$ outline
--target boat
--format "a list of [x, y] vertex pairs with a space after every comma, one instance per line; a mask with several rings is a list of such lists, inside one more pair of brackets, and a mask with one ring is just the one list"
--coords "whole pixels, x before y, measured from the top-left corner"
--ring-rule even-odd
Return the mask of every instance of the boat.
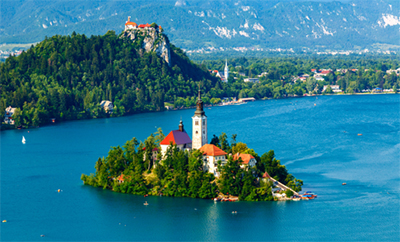
[[293, 198], [293, 201], [300, 201], [302, 199], [300, 198]]
[[146, 200], [144, 204], [145, 206], [149, 205]]
[[346, 183], [342, 183], [342, 185], [348, 185]]
[[26, 140], [24, 136], [22, 136], [22, 143], [25, 144], [26, 142]]
[[4, 223], [8, 221], [6, 220], [1, 221]]
[[359, 132], [358, 136], [362, 136], [361, 132], [360, 134]]

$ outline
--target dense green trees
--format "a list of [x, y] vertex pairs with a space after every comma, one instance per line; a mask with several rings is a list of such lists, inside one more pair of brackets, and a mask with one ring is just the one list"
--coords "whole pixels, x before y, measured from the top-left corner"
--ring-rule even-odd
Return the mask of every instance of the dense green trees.
[[[202, 82], [202, 92], [207, 93], [219, 80], [190, 61], [180, 49], [170, 44], [171, 54], [171, 61], [170, 65], [153, 52], [145, 52], [138, 41], [134, 42], [129, 39], [116, 35], [112, 30], [101, 36], [88, 37], [74, 33], [70, 36], [54, 36], [46, 39], [17, 57], [11, 56], [4, 63], [0, 64], [0, 78], [1, 86], [0, 109], [4, 112], [5, 107], [10, 106], [20, 108], [14, 117], [19, 125], [35, 126], [50, 122], [50, 117], [59, 120], [66, 120], [115, 116], [144, 111], [159, 111], [164, 109], [164, 101], [178, 102], [182, 99], [189, 99], [192, 106], [198, 89], [198, 82]], [[102, 100], [112, 101], [114, 105], [114, 112], [106, 113], [99, 105]]]
[[[223, 166], [219, 160], [218, 169], [221, 177], [217, 178], [212, 174], [203, 171], [203, 154], [197, 150], [189, 152], [180, 150], [175, 146], [169, 147], [162, 162], [156, 162], [162, 157], [158, 156], [158, 160], [153, 160], [151, 147], [159, 147], [159, 139], [163, 136], [161, 128], [156, 133], [151, 135], [143, 142], [139, 142], [134, 138], [126, 142], [123, 147], [112, 147], [106, 158], [99, 158], [95, 165], [96, 173], [89, 176], [82, 174], [81, 178], [85, 184], [112, 190], [118, 192], [142, 195], [146, 194], [198, 198], [214, 198], [220, 193], [227, 195], [238, 196], [240, 200], [249, 201], [266, 201], [273, 200], [271, 191], [272, 183], [261, 178], [265, 171], [278, 180], [297, 191], [301, 191], [302, 181], [294, 178], [279, 161], [275, 159], [273, 150], [260, 157], [251, 149], [246, 148], [244, 152], [251, 154], [257, 159], [257, 167], [241, 169], [241, 160], [234, 161], [232, 155], [228, 156], [227, 164]], [[220, 147], [224, 146], [225, 150], [231, 150], [232, 148], [226, 139], [227, 135], [223, 133], [218, 137], [223, 142], [215, 144]], [[233, 145], [233, 149], [237, 146], [244, 147], [242, 142]], [[235, 144], [236, 135], [232, 137]]]
[[[356, 57], [351, 58], [345, 57], [317, 57], [319, 58], [309, 57], [245, 58], [234, 58], [227, 60], [231, 71], [228, 83], [223, 83], [219, 87], [215, 87], [210, 90], [214, 98], [231, 97], [245, 98], [246, 97], [253, 97], [257, 99], [268, 98], [280, 98], [294, 95], [301, 96], [305, 93], [322, 93], [324, 85], [339, 85], [340, 89], [348, 93], [360, 92], [366, 89], [372, 89], [378, 87], [385, 89], [397, 89], [400, 85], [400, 78], [394, 73], [386, 73], [386, 70], [390, 69], [394, 70], [400, 67], [400, 62], [398, 58], [388, 57], [384, 58]], [[295, 77], [305, 74], [312, 75], [311, 69], [331, 69], [334, 71], [323, 78], [324, 80], [317, 80], [312, 77], [308, 78], [306, 82], [295, 81]], [[225, 64], [225, 60], [201, 60], [201, 65], [211, 70], [223, 70]], [[244, 77], [238, 73], [244, 74], [249, 77], [255, 77], [259, 76], [260, 83], [246, 83], [243, 81]], [[339, 69], [343, 69], [350, 70], [345, 73], [335, 71]]]

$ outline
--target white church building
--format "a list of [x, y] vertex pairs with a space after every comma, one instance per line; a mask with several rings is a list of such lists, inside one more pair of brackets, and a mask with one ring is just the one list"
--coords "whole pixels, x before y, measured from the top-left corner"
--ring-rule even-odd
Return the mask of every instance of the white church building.
[[164, 159], [168, 148], [171, 145], [176, 145], [178, 149], [182, 150], [186, 150], [197, 149], [203, 152], [203, 156], [204, 162], [203, 167], [204, 171], [212, 172], [215, 176], [219, 176], [217, 169], [217, 165], [219, 160], [221, 160], [223, 166], [227, 163], [225, 157], [227, 153], [219, 148], [212, 144], [208, 144], [207, 121], [207, 117], [205, 114], [203, 107], [203, 101], [201, 100], [200, 89], [198, 93], [198, 98], [196, 104], [196, 109], [193, 117], [192, 118], [192, 138], [191, 140], [184, 128], [182, 121], [180, 121], [179, 128], [180, 129], [171, 131], [160, 143], [161, 149], [162, 159]]

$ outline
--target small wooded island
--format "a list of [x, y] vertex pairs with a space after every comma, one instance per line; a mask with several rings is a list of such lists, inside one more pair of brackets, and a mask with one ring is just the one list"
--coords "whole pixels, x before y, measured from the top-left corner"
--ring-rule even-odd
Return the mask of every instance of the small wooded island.
[[116, 192], [128, 193], [140, 195], [156, 195], [201, 198], [222, 198], [226, 196], [244, 201], [269, 201], [285, 197], [289, 197], [301, 190], [303, 182], [287, 172], [286, 167], [280, 164], [272, 150], [259, 156], [245, 144], [240, 142], [236, 143], [236, 135], [232, 135], [231, 145], [227, 140], [227, 136], [224, 132], [218, 137], [214, 136], [209, 145], [207, 134], [207, 117], [203, 109], [203, 103], [199, 91], [196, 110], [192, 120], [192, 141], [186, 132], [181, 120], [178, 130], [173, 130], [165, 137], [160, 127], [156, 133], [150, 135], [144, 142], [138, 142], [136, 138], [127, 141], [123, 147], [112, 147], [106, 158], [99, 158], [95, 165], [96, 173], [88, 175], [82, 174], [81, 178], [85, 184], [112, 190]]

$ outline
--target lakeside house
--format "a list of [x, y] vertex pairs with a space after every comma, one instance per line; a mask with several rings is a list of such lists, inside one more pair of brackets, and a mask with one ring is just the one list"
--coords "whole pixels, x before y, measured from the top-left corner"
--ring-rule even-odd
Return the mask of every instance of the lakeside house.
[[330, 86], [333, 92], [335, 93], [342, 92], [342, 91], [339, 86], [340, 85], [324, 85], [322, 92], [325, 92], [328, 86]]
[[250, 168], [255, 166], [257, 162], [256, 159], [252, 155], [248, 154], [242, 154], [238, 153], [233, 156], [233, 160], [235, 160], [235, 161], [240, 159], [242, 162], [240, 163], [240, 167], [243, 169], [250, 167]]
[[217, 171], [218, 163], [220, 160], [223, 167], [225, 165], [227, 161], [226, 162], [225, 156], [228, 154], [216, 146], [212, 144], [206, 144], [199, 149], [203, 154], [203, 159], [204, 161], [203, 166], [203, 170], [214, 174], [214, 176], [219, 177], [219, 172]]
[[246, 102], [253, 101], [257, 100], [253, 97], [248, 97], [250, 98], [241, 98], [237, 101], [240, 102]]
[[13, 125], [15, 124], [15, 122], [12, 117], [15, 112], [16, 108], [14, 108], [10, 106], [5, 109], [4, 121], [6, 124]]
[[107, 100], [103, 100], [102, 102], [101, 100], [100, 106], [104, 109], [106, 113], [110, 112], [111, 114], [113, 111], [114, 107], [112, 102]]

